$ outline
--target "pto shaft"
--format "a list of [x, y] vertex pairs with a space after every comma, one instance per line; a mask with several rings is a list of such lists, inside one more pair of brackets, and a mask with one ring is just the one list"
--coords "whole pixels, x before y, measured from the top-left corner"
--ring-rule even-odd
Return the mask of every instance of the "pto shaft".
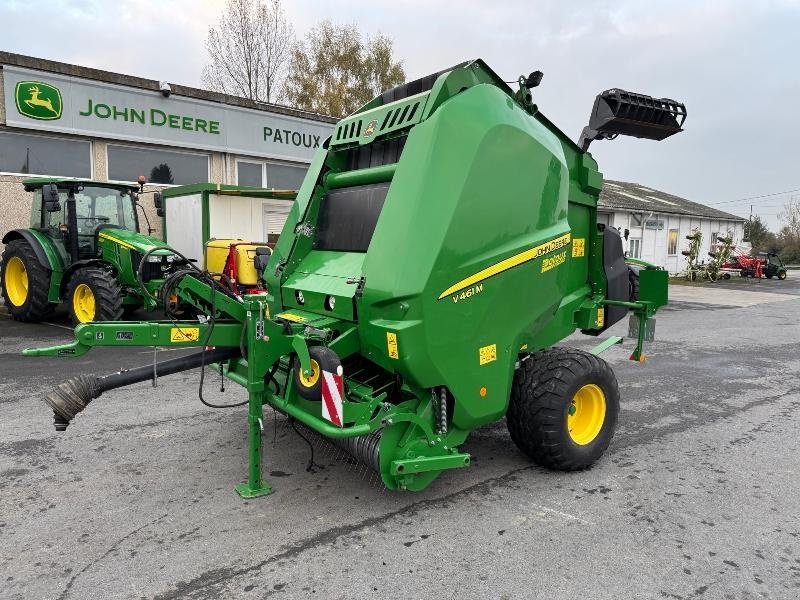
[[79, 375], [60, 384], [50, 393], [45, 396], [45, 400], [54, 411], [54, 424], [57, 431], [64, 431], [75, 416], [86, 408], [89, 403], [100, 396], [103, 392], [152, 379], [154, 375], [158, 377], [169, 375], [199, 367], [203, 364], [207, 365], [241, 356], [239, 348], [225, 347], [197, 353], [148, 365], [103, 376]]

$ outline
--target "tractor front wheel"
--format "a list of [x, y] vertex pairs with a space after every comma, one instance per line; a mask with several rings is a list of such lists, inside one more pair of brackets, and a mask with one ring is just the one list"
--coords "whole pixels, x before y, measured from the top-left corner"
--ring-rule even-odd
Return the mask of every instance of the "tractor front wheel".
[[122, 296], [121, 287], [111, 272], [101, 267], [85, 267], [75, 272], [70, 279], [67, 287], [66, 298], [72, 320], [76, 324], [98, 321], [115, 321], [120, 319], [123, 313]]
[[32, 247], [26, 240], [19, 239], [11, 241], [5, 248], [2, 257], [2, 293], [5, 304], [11, 316], [16, 320], [24, 322], [35, 322], [46, 318], [56, 306], [48, 301], [51, 272], [40, 264]]
[[535, 353], [523, 362], [515, 373], [507, 416], [507, 427], [514, 443], [536, 463], [550, 469], [565, 471], [579, 470], [589, 467], [599, 459], [608, 447], [614, 434], [619, 411], [619, 391], [614, 373], [605, 361], [589, 353], [569, 348], [554, 348]]
[[784, 270], [779, 270], [777, 276], [779, 280], [785, 280], [787, 277], [787, 272]]

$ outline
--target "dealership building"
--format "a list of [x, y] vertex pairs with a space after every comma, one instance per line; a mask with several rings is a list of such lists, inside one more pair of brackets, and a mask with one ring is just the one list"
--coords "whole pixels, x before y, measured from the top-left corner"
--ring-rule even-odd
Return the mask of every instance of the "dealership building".
[[[0, 51], [0, 233], [28, 225], [32, 194], [23, 191], [22, 180], [33, 175], [84, 178], [133, 184], [140, 174], [157, 187], [200, 183], [204, 182], [297, 190], [315, 151], [333, 130], [334, 118], [238, 97], [168, 83], [171, 93], [158, 81], [13, 54]], [[685, 267], [686, 236], [696, 229], [703, 231], [702, 257], [706, 257], [717, 237], [731, 231], [736, 241], [742, 240], [744, 219], [707, 206], [634, 183], [607, 181], [600, 196], [598, 221], [619, 230], [628, 255], [659, 264], [675, 274]], [[161, 223], [150, 203], [143, 203], [159, 236]], [[280, 202], [271, 209], [288, 215], [288, 204]], [[281, 218], [269, 220], [275, 229], [269, 235], [279, 232]]]
[[[142, 174], [157, 187], [205, 182], [283, 189], [297, 189], [316, 150], [331, 133], [335, 118], [167, 82], [170, 92], [158, 81], [14, 54], [0, 51], [0, 233], [28, 225], [32, 194], [25, 192], [20, 182], [31, 176], [57, 176], [132, 183]], [[144, 203], [154, 225], [159, 222], [151, 205]]]
[[628, 256], [642, 259], [665, 268], [671, 273], [678, 273], [686, 269], [686, 258], [680, 252], [688, 249], [689, 242], [685, 237], [697, 230], [703, 234], [700, 250], [700, 261], [707, 261], [709, 252], [719, 237], [732, 236], [735, 244], [743, 242], [745, 220], [741, 217], [680, 197], [653, 189], [640, 184], [606, 180], [598, 204], [598, 222], [616, 228], [623, 238], [623, 246]]

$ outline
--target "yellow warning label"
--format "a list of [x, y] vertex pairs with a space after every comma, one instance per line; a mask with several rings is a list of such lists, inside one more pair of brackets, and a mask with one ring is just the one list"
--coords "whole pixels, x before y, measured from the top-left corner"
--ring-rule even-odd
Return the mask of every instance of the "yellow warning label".
[[177, 327], [170, 328], [170, 341], [173, 342], [182, 343], [198, 341], [200, 337], [200, 329], [196, 327], [183, 328]]
[[552, 269], [564, 263], [566, 260], [567, 253], [565, 251], [560, 253], [549, 258], [544, 258], [542, 264], [541, 272], [543, 273]]
[[495, 361], [497, 358], [497, 351], [496, 344], [492, 344], [487, 346], [481, 347], [479, 350], [479, 364], [482, 365]]
[[585, 254], [585, 238], [575, 238], [571, 241], [573, 242], [572, 251], [572, 257], [583, 257]]
[[387, 332], [387, 338], [388, 356], [393, 359], [399, 359], [399, 352], [398, 348], [397, 337], [395, 333], [391, 332]]
[[306, 318], [301, 316], [290, 313], [284, 313], [277, 315], [279, 319], [280, 318], [290, 321], [300, 323], [305, 322]]
[[598, 309], [597, 316], [596, 325], [598, 329], [603, 328], [604, 325], [605, 309], [606, 308], [602, 307]]

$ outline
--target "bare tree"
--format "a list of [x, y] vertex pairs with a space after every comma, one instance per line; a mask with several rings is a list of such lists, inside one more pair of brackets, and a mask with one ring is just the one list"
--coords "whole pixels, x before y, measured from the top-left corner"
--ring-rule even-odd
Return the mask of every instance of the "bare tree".
[[256, 101], [275, 102], [280, 100], [285, 74], [294, 40], [293, 26], [287, 21], [281, 0], [227, 0], [222, 16], [217, 26], [210, 28], [206, 42], [209, 61], [203, 71], [202, 84], [212, 90], [246, 97]]
[[783, 211], [778, 216], [781, 225], [781, 229], [778, 235], [778, 241], [781, 247], [781, 255], [784, 261], [791, 262], [800, 262], [800, 198], [796, 197], [792, 197], [785, 203]]
[[339, 117], [347, 115], [382, 92], [403, 82], [406, 77], [401, 62], [394, 60], [392, 39], [380, 34], [372, 38], [363, 39], [356, 25], [335, 25], [329, 21], [323, 21], [310, 31], [306, 42], [296, 44], [292, 52], [288, 75], [285, 82], [284, 93], [289, 104], [298, 108]]

